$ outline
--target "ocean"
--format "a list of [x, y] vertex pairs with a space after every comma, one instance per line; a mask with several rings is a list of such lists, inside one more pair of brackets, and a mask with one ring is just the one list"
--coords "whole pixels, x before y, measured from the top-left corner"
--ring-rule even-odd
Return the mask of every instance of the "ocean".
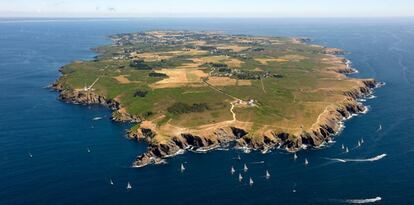
[[[279, 19], [141, 18], [137, 19], [0, 19], [0, 204], [199, 204], [333, 204], [366, 203], [389, 204], [414, 204], [414, 18], [393, 18]], [[59, 78], [58, 68], [77, 59], [89, 60], [96, 55], [91, 48], [110, 43], [108, 35], [119, 33], [145, 31], [149, 30], [182, 30], [215, 31], [237, 34], [310, 37], [313, 43], [340, 48], [350, 52], [345, 55], [360, 72], [351, 77], [373, 78], [386, 83], [385, 87], [375, 90], [375, 98], [366, 100], [369, 112], [346, 121], [344, 130], [332, 143], [320, 149], [309, 149], [298, 152], [298, 159], [294, 160], [293, 155], [278, 149], [266, 154], [255, 152], [246, 154], [238, 150], [219, 150], [204, 154], [186, 153], [167, 160], [168, 164], [137, 169], [130, 166], [135, 157], [146, 151], [146, 144], [128, 140], [124, 132], [132, 125], [110, 122], [110, 110], [101, 106], [87, 106], [68, 104], [58, 100], [58, 93], [45, 88]], [[241, 172], [244, 162], [250, 167], [241, 184], [237, 178], [237, 173]], [[249, 176], [255, 181], [252, 187], [247, 184]], [[350, 149], [346, 154], [341, 148], [342, 143]], [[180, 172], [180, 163], [185, 163], [186, 171]], [[272, 177], [265, 179], [265, 170], [269, 170]], [[229, 172], [232, 165], [236, 170], [234, 176]], [[365, 140], [361, 147], [357, 147], [357, 141]], [[125, 189], [129, 181], [132, 186], [131, 190]], [[310, 165], [303, 165], [306, 157]], [[100, 116], [102, 120], [92, 120]], [[239, 154], [242, 160], [235, 159]]]

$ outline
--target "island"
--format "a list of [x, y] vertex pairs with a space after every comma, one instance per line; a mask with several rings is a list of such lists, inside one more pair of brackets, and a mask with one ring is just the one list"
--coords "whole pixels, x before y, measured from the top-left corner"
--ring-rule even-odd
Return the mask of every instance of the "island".
[[217, 32], [161, 31], [119, 34], [111, 36], [112, 44], [94, 48], [98, 55], [91, 61], [76, 61], [60, 68], [61, 76], [53, 85], [62, 100], [78, 104], [102, 104], [113, 110], [112, 117], [113, 121], [133, 123], [127, 135], [132, 139], [148, 142], [148, 150], [137, 157], [133, 163], [133, 167], [142, 167], [151, 164], [163, 163], [166, 158], [189, 151], [204, 152], [224, 147], [242, 149], [246, 152], [253, 150], [265, 152], [274, 149], [283, 149], [289, 152], [295, 152], [306, 147], [318, 147], [331, 140], [342, 128], [343, 121], [356, 114], [365, 112], [367, 109], [359, 99], [368, 97], [379, 84], [373, 79], [361, 79], [353, 78], [347, 75], [356, 72], [342, 55], [343, 50], [311, 44], [309, 39], [280, 37], [241, 35], [233, 35]]

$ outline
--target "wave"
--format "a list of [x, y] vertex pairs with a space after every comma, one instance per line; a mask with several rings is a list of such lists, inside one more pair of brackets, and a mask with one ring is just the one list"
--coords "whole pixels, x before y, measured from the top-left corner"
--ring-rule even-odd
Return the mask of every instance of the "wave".
[[249, 163], [251, 164], [264, 164], [266, 162], [262, 161], [258, 161], [254, 162]]
[[380, 197], [374, 197], [376, 198], [362, 199], [351, 199], [345, 200], [346, 203], [357, 204], [373, 203], [378, 202], [376, 201], [380, 201], [383, 199]]
[[384, 153], [384, 154], [379, 155], [371, 158], [365, 159], [348, 159], [332, 158], [325, 158], [327, 159], [340, 162], [344, 163], [349, 162], [371, 162], [380, 160], [386, 156], [388, 155]]
[[91, 119], [95, 121], [103, 119], [103, 117], [94, 117], [95, 118]]

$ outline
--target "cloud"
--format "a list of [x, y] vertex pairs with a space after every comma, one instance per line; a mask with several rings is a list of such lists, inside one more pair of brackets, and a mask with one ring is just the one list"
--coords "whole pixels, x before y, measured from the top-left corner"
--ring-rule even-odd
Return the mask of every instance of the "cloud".
[[116, 9], [112, 7], [108, 7], [107, 10], [111, 12], [116, 12]]

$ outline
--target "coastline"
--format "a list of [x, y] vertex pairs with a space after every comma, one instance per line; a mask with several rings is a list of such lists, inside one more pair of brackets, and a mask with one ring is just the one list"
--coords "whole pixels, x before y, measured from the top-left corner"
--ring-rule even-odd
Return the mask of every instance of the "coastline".
[[[383, 85], [372, 79], [364, 80], [360, 79], [361, 84], [355, 89], [344, 92], [345, 99], [334, 107], [329, 105], [315, 123], [310, 130], [303, 130], [302, 134], [296, 135], [286, 132], [280, 132], [268, 131], [262, 136], [260, 140], [253, 140], [248, 136], [248, 131], [238, 124], [233, 124], [216, 128], [208, 131], [201, 134], [196, 131], [183, 132], [176, 136], [172, 136], [170, 141], [160, 143], [153, 140], [152, 137], [156, 135], [156, 131], [149, 128], [142, 127], [129, 131], [128, 135], [130, 139], [143, 140], [148, 143], [148, 148], [147, 152], [139, 156], [132, 165], [134, 167], [143, 167], [150, 164], [157, 164], [164, 163], [166, 158], [172, 157], [190, 151], [198, 153], [203, 153], [221, 148], [230, 146], [239, 149], [249, 152], [255, 150], [266, 153], [274, 149], [283, 149], [289, 152], [296, 152], [307, 147], [313, 147], [318, 148], [322, 146], [327, 142], [332, 141], [333, 137], [339, 134], [344, 127], [344, 122], [354, 116], [368, 111], [368, 108], [363, 105], [361, 99], [365, 99], [372, 96], [373, 90]], [[116, 100], [107, 100], [105, 96], [91, 90], [86, 91], [65, 89], [58, 79], [51, 87], [60, 93], [59, 98], [64, 101], [76, 104], [100, 104], [105, 106], [113, 111], [111, 119], [118, 122], [141, 123], [142, 121], [139, 116], [133, 116], [123, 111], [120, 103]], [[340, 74], [348, 74], [357, 73], [358, 71], [351, 67], [351, 61], [343, 58], [342, 63], [346, 66], [329, 69]], [[341, 49], [328, 49], [325, 54], [335, 56], [343, 54]]]

